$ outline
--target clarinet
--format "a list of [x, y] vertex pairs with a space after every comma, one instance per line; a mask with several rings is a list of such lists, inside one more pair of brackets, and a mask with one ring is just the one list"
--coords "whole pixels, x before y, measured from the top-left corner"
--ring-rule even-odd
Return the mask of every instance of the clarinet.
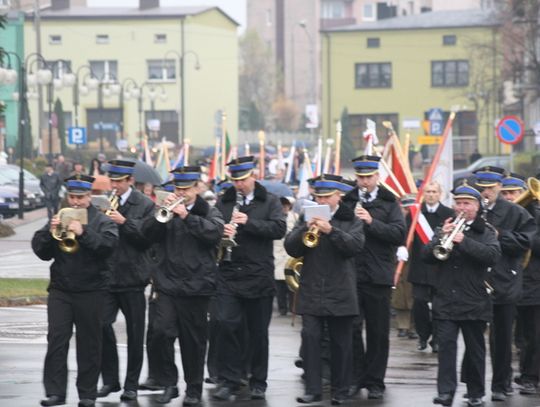
[[[238, 246], [233, 237], [228, 237], [222, 239], [221, 245], [222, 249], [225, 248], [225, 252], [223, 256], [223, 262], [231, 262], [232, 258], [232, 248]], [[243, 195], [237, 193], [236, 199], [236, 203], [234, 207], [231, 216], [231, 220], [235, 213], [239, 213], [239, 210], [243, 203]], [[231, 223], [236, 229], [238, 226], [237, 224], [231, 221]]]

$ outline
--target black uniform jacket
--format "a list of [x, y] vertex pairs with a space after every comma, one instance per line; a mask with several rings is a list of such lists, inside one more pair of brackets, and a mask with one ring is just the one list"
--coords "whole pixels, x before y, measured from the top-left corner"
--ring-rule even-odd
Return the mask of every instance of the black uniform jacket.
[[[433, 286], [435, 282], [434, 265], [424, 262], [422, 258], [422, 250], [425, 245], [415, 232], [415, 234], [409, 261], [409, 267], [408, 280], [410, 283]], [[421, 206], [421, 210], [432, 230], [434, 230], [442, 225], [446, 219], [454, 217], [454, 211], [450, 208], [440, 203], [435, 212], [431, 213], [428, 212], [426, 204], [424, 202]], [[410, 228], [411, 220], [411, 216], [407, 215], [407, 224]]]
[[355, 216], [353, 211], [345, 205], [340, 205], [330, 222], [333, 230], [328, 234], [320, 234], [319, 244], [314, 248], [307, 248], [302, 241], [303, 234], [307, 231], [307, 225], [301, 217], [294, 229], [288, 234], [285, 240], [285, 248], [288, 254], [294, 257], [303, 257], [303, 263], [298, 294], [297, 313], [318, 316], [349, 316], [358, 314], [358, 305], [355, 278], [355, 256], [362, 250], [364, 243], [363, 222]]
[[529, 208], [530, 212], [534, 213], [536, 222], [536, 232], [531, 241], [531, 252], [528, 264], [523, 272], [523, 293], [519, 305], [527, 306], [540, 305], [540, 207], [536, 201], [534, 201]]
[[88, 209], [88, 224], [83, 226], [84, 231], [82, 235], [76, 238], [79, 244], [79, 251], [72, 253], [66, 253], [60, 250], [58, 243], [60, 243], [51, 236], [48, 224], [34, 234], [32, 241], [32, 248], [35, 254], [42, 260], [54, 260], [50, 268], [50, 281], [48, 289], [56, 289], [68, 292], [82, 292], [104, 290], [108, 289], [109, 273], [108, 257], [113, 253], [118, 241], [118, 230], [116, 225], [104, 214], [91, 205]]
[[493, 266], [488, 276], [488, 281], [495, 290], [493, 299], [495, 304], [505, 304], [516, 303], [522, 295], [522, 267], [524, 255], [530, 247], [531, 241], [536, 231], [536, 225], [534, 219], [525, 208], [498, 197], [492, 210], [487, 212], [487, 221], [497, 229], [502, 253], [501, 259]]
[[118, 225], [119, 231], [119, 242], [118, 247], [111, 258], [111, 276], [110, 291], [123, 291], [144, 290], [145, 286], [149, 283], [150, 273], [144, 254], [151, 243], [143, 234], [141, 230], [142, 223], [145, 218], [154, 214], [154, 203], [150, 199], [140, 192], [133, 189], [124, 205], [120, 206], [117, 210], [127, 219], [124, 224]]
[[170, 295], [193, 296], [210, 296], [215, 294], [216, 250], [223, 233], [223, 218], [218, 210], [209, 206], [205, 200], [198, 196], [185, 220], [175, 215], [168, 223], [160, 223], [152, 215], [143, 222], [142, 231], [149, 241], [162, 243], [162, 254], [159, 258], [160, 263], [156, 266], [158, 270], [153, 277], [154, 290]]
[[[248, 205], [243, 205], [239, 210], [247, 214], [248, 220], [246, 224], [238, 226], [235, 242], [239, 245], [232, 249], [232, 261], [220, 264], [218, 279], [218, 291], [225, 294], [234, 295], [246, 298], [256, 298], [275, 295], [274, 278], [273, 240], [281, 239], [286, 234], [286, 222], [281, 203], [277, 197], [269, 192], [259, 183], [255, 183], [254, 198]], [[221, 197], [216, 206], [222, 212], [226, 222], [229, 222], [236, 203], [236, 191], [235, 187], [229, 187]]]
[[[365, 242], [364, 249], [356, 256], [357, 284], [368, 283], [387, 286], [392, 286], [396, 262], [396, 248], [404, 243], [406, 235], [406, 229], [404, 217], [394, 195], [382, 186], [379, 186], [376, 199], [363, 205], [373, 218], [372, 224], [364, 223]], [[344, 196], [343, 202], [353, 210], [359, 200], [358, 187], [356, 187]]]
[[491, 299], [486, 289], [485, 281], [488, 275], [487, 269], [497, 263], [500, 259], [501, 251], [494, 229], [486, 225], [482, 218], [478, 217], [464, 232], [465, 237], [461, 243], [455, 244], [448, 259], [444, 261], [437, 260], [433, 255], [433, 249], [440, 241], [441, 229], [437, 230], [431, 242], [423, 248], [422, 256], [426, 262], [439, 265], [434, 271], [436, 275], [435, 286], [435, 293], [433, 303], [433, 314], [435, 319], [454, 320], [480, 320], [487, 321], [491, 320], [492, 304]]

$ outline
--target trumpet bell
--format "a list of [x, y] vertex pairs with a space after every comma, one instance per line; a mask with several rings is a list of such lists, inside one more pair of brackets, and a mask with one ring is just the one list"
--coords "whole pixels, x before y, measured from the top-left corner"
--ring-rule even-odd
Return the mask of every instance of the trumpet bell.
[[527, 183], [528, 189], [516, 198], [513, 202], [523, 207], [527, 206], [534, 200], [540, 201], [540, 181], [533, 177], [529, 177]]
[[69, 231], [64, 234], [64, 235], [60, 241], [59, 246], [60, 250], [64, 251], [66, 253], [74, 253], [78, 251], [79, 249], [79, 244], [77, 240], [76, 241], [75, 233], [70, 231]]
[[433, 250], [433, 254], [435, 258], [441, 261], [446, 261], [450, 255], [450, 251], [441, 245], [436, 245]]
[[313, 248], [319, 245], [319, 232], [317, 228], [311, 228], [305, 233], [304, 234], [302, 240], [304, 245], [309, 248]]
[[157, 210], [155, 217], [157, 221], [161, 223], [165, 223], [169, 222], [172, 218], [173, 216], [173, 212], [167, 208], [166, 207], [162, 207]]

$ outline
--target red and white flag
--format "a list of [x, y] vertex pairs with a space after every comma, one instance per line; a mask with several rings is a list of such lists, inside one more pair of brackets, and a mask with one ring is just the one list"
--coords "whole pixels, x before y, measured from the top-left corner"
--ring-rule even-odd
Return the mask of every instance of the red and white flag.
[[[420, 211], [417, 222], [415, 231], [418, 236], [423, 243], [423, 244], [427, 244], [433, 238], [434, 232], [423, 213]], [[417, 203], [411, 206], [411, 215], [413, 218], [416, 214], [420, 209], [420, 204]]]
[[406, 194], [417, 193], [417, 189], [409, 166], [404, 157], [402, 148], [399, 139], [394, 132], [389, 138], [383, 150], [382, 159], [387, 165], [389, 170], [393, 175], [393, 177], [387, 175], [386, 179], [381, 178], [383, 181], [395, 190], [402, 190]]

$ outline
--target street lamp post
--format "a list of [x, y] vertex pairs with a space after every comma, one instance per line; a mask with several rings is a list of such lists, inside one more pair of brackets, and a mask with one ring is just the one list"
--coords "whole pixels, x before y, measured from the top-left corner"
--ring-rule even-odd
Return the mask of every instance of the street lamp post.
[[[120, 85], [119, 101], [119, 105], [121, 112], [120, 123], [119, 128], [120, 126], [120, 135], [123, 140], [124, 137], [124, 101], [136, 95], [132, 95], [132, 91], [138, 89], [137, 83], [134, 79], [130, 78], [125, 78]], [[131, 90], [129, 89], [131, 85]]]
[[179, 135], [179, 139], [180, 145], [184, 145], [185, 131], [185, 98], [184, 59], [188, 54], [192, 54], [195, 58], [195, 62], [194, 69], [200, 71], [201, 67], [198, 54], [194, 51], [190, 50], [180, 53], [174, 50], [168, 50], [163, 58], [164, 62], [168, 55], [173, 54], [178, 57], [179, 65], [180, 93], [179, 120], [178, 127]]
[[[155, 101], [158, 96], [162, 101], [166, 100], [167, 96], [164, 87], [160, 84], [156, 84], [149, 82], [144, 82], [139, 88], [138, 102], [139, 124], [139, 128], [141, 145], [142, 147], [142, 141], [143, 135], [142, 131], [143, 127], [143, 117], [142, 119], [143, 111], [143, 107], [144, 89], [148, 87], [148, 96], [151, 103], [151, 109], [152, 117], [154, 117], [155, 107]], [[161, 87], [161, 92], [159, 96], [155, 89], [157, 87]]]

